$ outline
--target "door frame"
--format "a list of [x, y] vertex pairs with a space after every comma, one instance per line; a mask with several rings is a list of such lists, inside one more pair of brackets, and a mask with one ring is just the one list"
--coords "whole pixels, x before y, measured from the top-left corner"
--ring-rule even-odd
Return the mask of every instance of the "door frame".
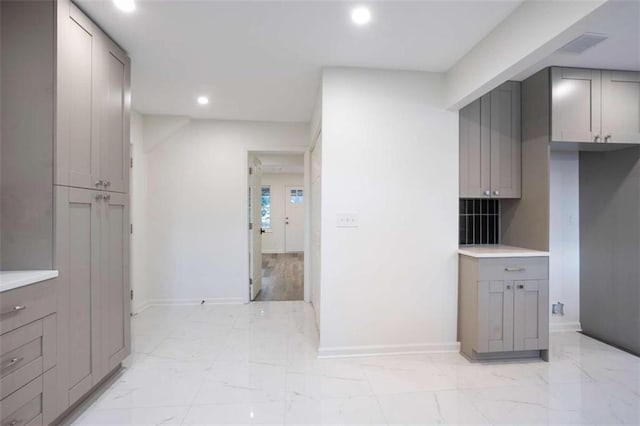
[[[242, 172], [245, 195], [242, 199], [241, 211], [248, 215], [248, 197], [249, 179], [248, 175], [249, 161], [249, 155], [252, 154], [258, 155], [263, 154], [304, 154], [304, 173], [303, 186], [305, 194], [304, 217], [304, 272], [303, 277], [304, 281], [303, 290], [304, 294], [303, 298], [304, 302], [310, 303], [310, 254], [311, 235], [310, 224], [311, 226], [310, 195], [308, 189], [310, 186], [310, 146], [291, 146], [266, 145], [262, 146], [246, 146], [244, 151]], [[243, 258], [242, 262], [243, 268], [243, 275], [247, 278], [246, 287], [246, 296], [245, 303], [251, 303], [250, 285], [248, 281], [250, 274], [249, 238], [246, 238], [249, 220], [247, 215], [243, 221], [244, 230], [243, 233]]]

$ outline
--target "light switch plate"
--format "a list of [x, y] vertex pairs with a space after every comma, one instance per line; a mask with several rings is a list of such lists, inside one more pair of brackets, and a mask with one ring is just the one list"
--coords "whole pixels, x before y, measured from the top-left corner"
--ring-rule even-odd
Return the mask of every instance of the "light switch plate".
[[337, 213], [337, 222], [336, 226], [346, 228], [355, 228], [359, 226], [359, 217], [357, 213]]

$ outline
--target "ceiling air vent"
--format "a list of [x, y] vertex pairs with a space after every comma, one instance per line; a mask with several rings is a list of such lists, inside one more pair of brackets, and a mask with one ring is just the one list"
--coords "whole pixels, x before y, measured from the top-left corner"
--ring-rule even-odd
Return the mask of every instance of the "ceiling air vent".
[[561, 53], [580, 54], [592, 47], [607, 39], [609, 37], [605, 34], [591, 33], [585, 33], [570, 42], [557, 51]]

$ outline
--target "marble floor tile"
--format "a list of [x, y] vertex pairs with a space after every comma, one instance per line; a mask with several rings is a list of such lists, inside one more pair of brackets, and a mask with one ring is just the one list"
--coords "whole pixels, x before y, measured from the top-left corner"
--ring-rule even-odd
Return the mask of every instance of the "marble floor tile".
[[495, 425], [572, 424], [608, 425], [619, 424], [640, 425], [640, 359], [578, 333], [553, 333], [550, 338], [550, 362], [532, 361], [472, 363], [457, 353], [420, 354], [336, 359], [317, 359], [318, 337], [313, 308], [305, 302], [259, 302], [243, 305], [159, 306], [150, 308], [132, 318], [132, 354], [123, 364], [123, 368], [92, 398], [70, 417], [68, 423], [81, 425], [222, 424], [329, 424], [338, 425], [361, 424], [491, 424]]

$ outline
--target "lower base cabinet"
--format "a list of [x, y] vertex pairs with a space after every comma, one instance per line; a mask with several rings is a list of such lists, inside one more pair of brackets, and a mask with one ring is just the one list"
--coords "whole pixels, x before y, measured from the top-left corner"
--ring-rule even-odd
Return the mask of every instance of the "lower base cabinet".
[[59, 272], [58, 284], [58, 383], [59, 395], [58, 410], [60, 414], [82, 399], [130, 353], [129, 224], [128, 195], [95, 190], [58, 186], [55, 190], [56, 208], [56, 232], [55, 265]]
[[459, 261], [459, 337], [461, 344], [461, 352], [471, 360], [480, 360], [534, 357], [548, 358], [549, 339], [548, 294], [548, 257], [514, 258], [477, 258], [461, 255]]

